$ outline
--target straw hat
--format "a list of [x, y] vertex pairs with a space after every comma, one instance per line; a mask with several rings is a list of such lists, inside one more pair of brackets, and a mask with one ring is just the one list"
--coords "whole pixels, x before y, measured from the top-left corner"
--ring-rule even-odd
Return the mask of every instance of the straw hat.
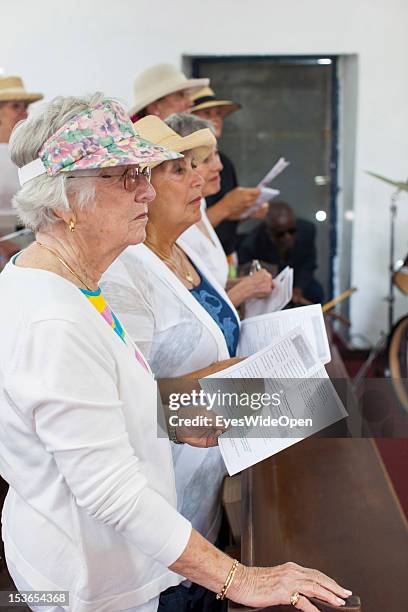
[[223, 107], [224, 115], [226, 116], [241, 108], [241, 104], [228, 100], [218, 99], [213, 91], [210, 87], [206, 86], [192, 95], [193, 106], [190, 108], [190, 112], [194, 113], [195, 111], [218, 107]]
[[187, 151], [194, 150], [194, 157], [199, 164], [209, 155], [216, 144], [216, 139], [211, 130], [207, 128], [198, 130], [187, 136], [182, 137], [173, 130], [163, 121], [158, 117], [153, 115], [149, 115], [135, 122], [134, 126], [140, 137], [141, 137], [165, 148], [180, 153]]
[[39, 93], [32, 93], [26, 92], [22, 79], [17, 76], [11, 76], [7, 77], [0, 77], [0, 102], [8, 101], [24, 101], [31, 103], [39, 100], [43, 98], [43, 94]]
[[184, 90], [189, 90], [193, 92], [209, 84], [209, 78], [191, 79], [187, 79], [184, 74], [171, 64], [159, 64], [149, 68], [136, 77], [134, 84], [134, 105], [129, 113], [132, 116], [153, 102], [169, 94]]

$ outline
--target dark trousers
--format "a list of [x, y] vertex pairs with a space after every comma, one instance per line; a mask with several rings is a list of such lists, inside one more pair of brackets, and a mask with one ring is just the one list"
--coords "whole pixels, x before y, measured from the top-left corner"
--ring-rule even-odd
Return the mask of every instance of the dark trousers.
[[303, 290], [303, 296], [307, 299], [313, 303], [319, 303], [323, 304], [324, 300], [324, 294], [322, 286], [317, 280], [313, 278], [306, 286]]
[[191, 588], [187, 588], [182, 585], [176, 587], [172, 587], [163, 592], [160, 597], [158, 612], [226, 612], [227, 608], [227, 600], [216, 600], [216, 594], [196, 584], [192, 584]]

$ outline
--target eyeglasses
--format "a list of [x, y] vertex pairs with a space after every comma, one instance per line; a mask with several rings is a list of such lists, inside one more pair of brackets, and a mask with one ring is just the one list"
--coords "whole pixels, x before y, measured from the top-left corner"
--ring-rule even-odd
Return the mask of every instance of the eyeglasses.
[[276, 237], [278, 238], [282, 238], [286, 235], [288, 234], [291, 235], [295, 235], [297, 232], [297, 228], [295, 227], [291, 228], [290, 228], [280, 231], [276, 231], [274, 232]]
[[150, 184], [151, 178], [151, 167], [147, 166], [142, 169], [138, 166], [132, 166], [125, 171], [123, 175], [119, 175], [105, 174], [101, 175], [93, 174], [79, 174], [75, 176], [68, 176], [67, 178], [71, 179], [88, 178], [103, 178], [103, 179], [123, 177], [124, 190], [131, 192], [134, 191], [137, 187], [139, 179], [142, 177], [146, 178]]
[[142, 169], [138, 166], [134, 166], [127, 169], [123, 175], [124, 181], [124, 186], [125, 190], [132, 192], [136, 189], [138, 182], [139, 177], [145, 177], [150, 184], [151, 178], [151, 167], [147, 166]]

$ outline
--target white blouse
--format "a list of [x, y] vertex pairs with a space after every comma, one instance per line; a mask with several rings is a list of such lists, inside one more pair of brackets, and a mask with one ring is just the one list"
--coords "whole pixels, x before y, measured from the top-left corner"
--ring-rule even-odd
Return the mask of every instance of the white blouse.
[[133, 343], [127, 346], [111, 328], [79, 289], [59, 276], [46, 271], [19, 267], [10, 262], [0, 276], [0, 473], [10, 485], [3, 511], [3, 534], [6, 556], [23, 580], [35, 590], [69, 590], [71, 612], [112, 612], [143, 605], [168, 587], [179, 583], [181, 578], [167, 569], [184, 551], [191, 533], [191, 524], [177, 512], [172, 459], [168, 439], [158, 437], [156, 384], [151, 374], [135, 359]]
[[197, 254], [214, 277], [223, 288], [226, 286], [228, 277], [228, 263], [227, 258], [221, 243], [206, 213], [206, 201], [202, 197], [201, 204], [201, 219], [206, 228], [210, 238], [201, 230], [198, 224], [194, 224], [183, 233], [177, 241], [182, 248], [190, 248]]
[[[102, 277], [101, 284], [105, 296], [110, 305], [147, 358], [156, 378], [171, 378], [183, 375], [229, 357], [228, 349], [222, 332], [212, 318], [176, 276], [145, 244], [127, 248]], [[190, 520], [195, 528], [211, 541], [216, 539], [220, 523], [220, 489], [226, 470], [218, 448], [200, 449], [185, 445], [172, 445], [175, 467], [178, 510]], [[186, 248], [186, 252], [195, 265], [207, 278], [236, 312], [224, 291], [192, 250]]]

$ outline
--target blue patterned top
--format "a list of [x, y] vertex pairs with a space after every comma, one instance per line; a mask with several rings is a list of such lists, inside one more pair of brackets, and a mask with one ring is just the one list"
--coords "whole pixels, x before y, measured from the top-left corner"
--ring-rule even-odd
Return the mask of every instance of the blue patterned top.
[[235, 357], [239, 338], [239, 324], [235, 313], [231, 307], [220, 294], [196, 268], [201, 280], [200, 284], [189, 291], [214, 320], [221, 330], [225, 338], [230, 357]]

